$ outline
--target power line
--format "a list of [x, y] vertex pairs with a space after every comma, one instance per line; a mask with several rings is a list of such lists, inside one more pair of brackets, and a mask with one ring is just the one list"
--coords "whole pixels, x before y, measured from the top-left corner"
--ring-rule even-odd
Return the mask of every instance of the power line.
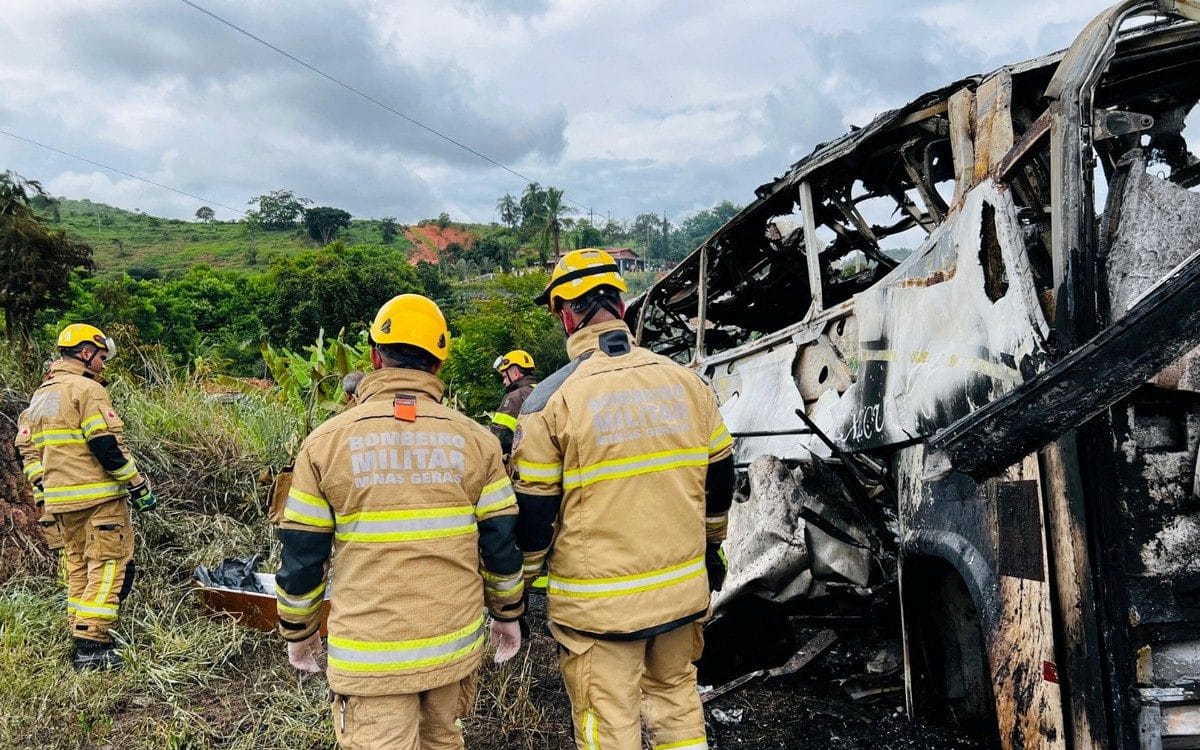
[[[529, 183], [537, 182], [529, 177], [409, 115], [333, 76], [245, 29], [189, 0], [179, 1], [261, 44], [301, 66], [356, 95], [388, 111], [442, 139]], [[593, 211], [589, 207], [570, 199], [564, 199], [584, 211]]]
[[214, 205], [234, 212], [238, 214], [245, 215], [244, 211], [205, 198], [149, 179], [54, 147], [14, 133], [0, 129], [0, 133], [12, 138], [92, 165], [190, 198], [198, 200], [205, 204]]

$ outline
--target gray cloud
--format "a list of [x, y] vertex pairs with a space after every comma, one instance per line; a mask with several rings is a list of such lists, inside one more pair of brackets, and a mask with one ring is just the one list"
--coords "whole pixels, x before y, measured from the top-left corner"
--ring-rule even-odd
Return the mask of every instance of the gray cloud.
[[[597, 4], [555, 0], [413, 0], [402, 7], [375, 0], [300, 0], [287, 4], [202, 0], [200, 4], [423, 122], [601, 212], [629, 218], [646, 210], [677, 217], [723, 199], [749, 202], [754, 187], [781, 173], [813, 146], [949, 80], [1064, 46], [1097, 8], [1087, 0], [1060, 3], [1048, 14], [1036, 0], [1010, 0], [1002, 13], [962, 2], [891, 3], [869, 0], [842, 9], [817, 0], [677, 3], [625, 0]], [[394, 215], [407, 222], [448, 210], [457, 218], [491, 221], [497, 196], [522, 189], [521, 180], [330, 83], [183, 4], [148, 0], [8, 0], [0, 29], [11, 47], [0, 66], [0, 114], [5, 128], [228, 205], [242, 207], [249, 196], [283, 187], [362, 216]], [[0, 139], [2, 165], [43, 180], [53, 192], [96, 191], [74, 195], [189, 218], [198, 203], [8, 139]]]

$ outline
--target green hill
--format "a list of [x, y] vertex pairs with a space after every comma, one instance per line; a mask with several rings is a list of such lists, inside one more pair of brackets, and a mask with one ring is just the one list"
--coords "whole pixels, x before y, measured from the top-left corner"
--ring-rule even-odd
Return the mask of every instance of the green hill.
[[[185, 269], [201, 263], [217, 268], [246, 270], [267, 265], [273, 255], [293, 253], [318, 246], [302, 228], [279, 231], [252, 230], [243, 222], [195, 222], [161, 218], [86, 200], [61, 199], [55, 208], [44, 205], [41, 212], [50, 227], [67, 231], [69, 235], [92, 245], [98, 273], [149, 268], [162, 272]], [[382, 243], [380, 220], [356, 220], [337, 235], [351, 244]], [[410, 255], [413, 245], [401, 231], [391, 246]], [[475, 237], [491, 227], [459, 225]]]

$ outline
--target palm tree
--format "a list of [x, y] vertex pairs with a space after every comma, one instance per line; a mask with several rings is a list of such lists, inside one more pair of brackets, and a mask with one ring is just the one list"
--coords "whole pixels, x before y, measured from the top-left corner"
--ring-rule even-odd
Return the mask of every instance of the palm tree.
[[511, 228], [515, 228], [519, 214], [519, 205], [516, 199], [511, 194], [507, 193], [499, 199], [496, 207], [502, 222]]
[[563, 190], [553, 187], [548, 187], [538, 217], [538, 227], [542, 236], [540, 259], [544, 266], [548, 262], [547, 253], [552, 239], [555, 259], [557, 259], [561, 251], [560, 236], [562, 229], [570, 227], [574, 222], [566, 216], [575, 212], [574, 208], [563, 202]]
[[534, 224], [545, 200], [545, 192], [537, 182], [530, 182], [523, 192], [519, 202], [519, 211], [522, 229]]

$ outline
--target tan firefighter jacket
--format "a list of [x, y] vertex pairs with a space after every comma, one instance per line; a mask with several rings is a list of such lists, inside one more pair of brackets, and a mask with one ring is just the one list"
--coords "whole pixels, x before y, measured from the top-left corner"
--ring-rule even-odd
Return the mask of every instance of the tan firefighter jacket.
[[499, 444], [486, 428], [440, 403], [444, 386], [436, 376], [416, 370], [389, 368], [367, 374], [358, 388], [359, 404], [317, 427], [304, 442], [298, 454], [279, 532], [284, 554], [275, 582], [281, 634], [289, 641], [301, 640], [318, 629], [326, 586], [326, 569], [331, 567], [328, 653], [330, 687], [342, 695], [380, 695], [419, 692], [464, 678], [479, 666], [485, 635], [485, 604], [498, 619], [515, 620], [523, 611], [522, 558], [513, 538], [517, 511], [513, 490], [502, 465]]
[[59, 359], [51, 365], [46, 381], [33, 392], [29, 408], [20, 415], [15, 443], [21, 457], [24, 473], [43, 503], [45, 513], [63, 513], [85, 509], [124, 495], [128, 485], [142, 482], [135, 463], [122, 441], [123, 423], [116, 413], [105, 388], [82, 363], [69, 359]]
[[536, 381], [531, 376], [526, 375], [507, 386], [505, 390], [505, 394], [497, 411], [493, 414], [489, 428], [500, 441], [506, 467], [511, 472], [511, 451], [514, 432], [517, 426], [520, 409], [536, 385]]
[[705, 562], [706, 542], [723, 540], [728, 496], [717, 512], [706, 511], [706, 476], [709, 465], [730, 457], [732, 441], [719, 414], [715, 394], [698, 375], [670, 360], [631, 344], [629, 330], [622, 321], [610, 321], [578, 330], [566, 343], [572, 362], [539, 385], [523, 407], [513, 451], [521, 519], [518, 535], [524, 553], [526, 581], [537, 576], [549, 548], [549, 619], [559, 624], [595, 635], [627, 636], [705, 615], [709, 600]]

